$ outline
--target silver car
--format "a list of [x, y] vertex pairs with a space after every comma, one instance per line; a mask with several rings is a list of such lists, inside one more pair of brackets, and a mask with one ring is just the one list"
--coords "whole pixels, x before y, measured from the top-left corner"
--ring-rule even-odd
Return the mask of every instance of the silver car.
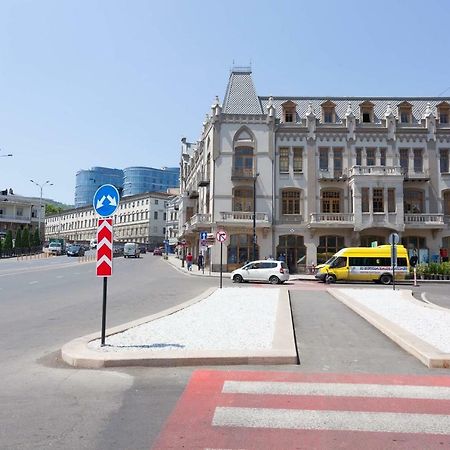
[[240, 283], [246, 281], [255, 281], [268, 282], [272, 284], [279, 284], [289, 280], [289, 271], [285, 262], [272, 260], [259, 260], [257, 261], [253, 261], [248, 263], [242, 267], [231, 272], [231, 278], [233, 282]]

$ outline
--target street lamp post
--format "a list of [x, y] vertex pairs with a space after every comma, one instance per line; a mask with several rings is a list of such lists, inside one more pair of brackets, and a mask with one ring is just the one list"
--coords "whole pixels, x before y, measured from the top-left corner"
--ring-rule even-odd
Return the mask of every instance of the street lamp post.
[[48, 180], [41, 184], [40, 184], [33, 180], [29, 181], [36, 185], [40, 188], [40, 201], [39, 205], [38, 222], [38, 231], [40, 242], [41, 240], [41, 219], [42, 203], [42, 199], [43, 187], [48, 184], [50, 186], [54, 185]]
[[257, 246], [256, 225], [256, 182], [257, 178], [259, 175], [259, 173], [256, 173], [253, 178], [253, 258], [254, 262], [257, 258], [256, 257]]

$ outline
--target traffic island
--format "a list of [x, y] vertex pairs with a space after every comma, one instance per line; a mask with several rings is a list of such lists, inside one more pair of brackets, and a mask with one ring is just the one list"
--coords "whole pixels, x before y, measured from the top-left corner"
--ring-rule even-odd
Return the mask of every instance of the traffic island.
[[[99, 345], [100, 333], [95, 333], [73, 340], [62, 347], [61, 351], [62, 359], [70, 365], [80, 368], [99, 368], [129, 366], [153, 366], [157, 367], [213, 365], [255, 365], [298, 364], [288, 290], [285, 286], [278, 289], [269, 288], [265, 289], [233, 288], [222, 289], [210, 288], [201, 295], [185, 303], [150, 316], [106, 330], [105, 347]], [[200, 340], [198, 346], [194, 344], [183, 344], [184, 341], [168, 332], [165, 339], [153, 339], [134, 345], [130, 341], [122, 340], [125, 345], [117, 345], [117, 338], [122, 339], [121, 335], [133, 333], [143, 327], [155, 325], [157, 321], [182, 320], [191, 321], [188, 315], [195, 311], [194, 317], [202, 317], [201, 310], [205, 311], [203, 320], [206, 328], [213, 326], [214, 333], [207, 331], [208, 337]], [[197, 322], [191, 327], [193, 335], [201, 336], [203, 331]], [[228, 340], [234, 337], [241, 340], [236, 343]], [[257, 302], [252, 303], [252, 296], [257, 296]], [[211, 315], [212, 310], [216, 316]]]
[[411, 290], [352, 289], [330, 288], [328, 292], [362, 317], [409, 353], [418, 359], [429, 368], [450, 368], [450, 310], [436, 305], [421, 302], [413, 297]]

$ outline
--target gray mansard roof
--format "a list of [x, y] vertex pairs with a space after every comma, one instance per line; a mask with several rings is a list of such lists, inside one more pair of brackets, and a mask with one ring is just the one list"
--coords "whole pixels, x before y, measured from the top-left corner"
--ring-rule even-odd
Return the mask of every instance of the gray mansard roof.
[[[341, 123], [345, 119], [345, 115], [350, 105], [356, 119], [360, 119], [360, 104], [366, 101], [374, 103], [374, 123], [380, 123], [385, 114], [389, 104], [394, 115], [398, 118], [398, 105], [406, 101], [412, 105], [413, 123], [419, 123], [424, 115], [429, 102], [433, 114], [437, 117], [436, 105], [445, 101], [450, 103], [449, 97], [375, 97], [273, 97], [272, 101], [275, 108], [277, 118], [282, 118], [282, 104], [290, 100], [296, 103], [297, 122], [306, 117], [306, 112], [310, 103], [316, 116], [321, 122], [322, 118], [321, 104], [329, 100], [335, 103], [336, 123]], [[267, 114], [268, 96], [257, 96], [253, 83], [250, 68], [235, 68], [231, 72], [223, 104], [223, 114]]]

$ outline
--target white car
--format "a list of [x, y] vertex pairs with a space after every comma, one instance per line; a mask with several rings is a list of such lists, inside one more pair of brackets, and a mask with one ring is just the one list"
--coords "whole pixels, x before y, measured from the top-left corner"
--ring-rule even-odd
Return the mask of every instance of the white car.
[[272, 260], [260, 260], [254, 261], [248, 263], [242, 267], [231, 272], [231, 278], [233, 282], [240, 283], [244, 281], [264, 281], [273, 284], [279, 284], [289, 280], [289, 271], [285, 262]]

